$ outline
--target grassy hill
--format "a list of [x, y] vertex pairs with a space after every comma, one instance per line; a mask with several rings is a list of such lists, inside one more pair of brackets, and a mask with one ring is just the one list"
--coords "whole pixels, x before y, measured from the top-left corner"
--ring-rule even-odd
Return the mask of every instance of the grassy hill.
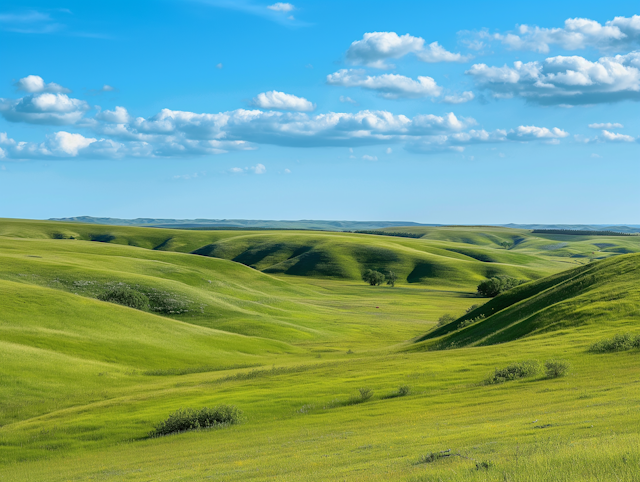
[[[627, 325], [631, 328], [640, 321], [640, 254], [634, 254], [614, 258], [569, 270], [541, 280], [524, 284], [498, 296], [487, 303], [454, 321], [423, 336], [418, 341], [438, 339], [431, 347], [455, 347], [503, 343], [538, 334], [561, 330], [566, 333], [568, 329], [584, 329], [589, 325], [597, 325], [601, 331], [613, 324], [616, 328]], [[470, 321], [479, 317], [484, 318], [465, 326]]]
[[[127, 480], [314, 480], [499, 481], [636, 480], [640, 457], [640, 416], [637, 392], [638, 351], [598, 354], [588, 351], [593, 343], [617, 333], [640, 334], [640, 254], [621, 255], [592, 243], [620, 243], [612, 247], [639, 251], [635, 240], [580, 237], [566, 241], [505, 228], [425, 228], [423, 238], [293, 231], [193, 231], [8, 220], [0, 222], [0, 481]], [[244, 412], [242, 424], [149, 439], [152, 428], [177, 409], [211, 407], [221, 404], [234, 404]], [[542, 375], [496, 385], [482, 383], [493, 370], [517, 362], [560, 358], [571, 364], [568, 376], [551, 380]], [[531, 281], [489, 301], [475, 296], [476, 282], [494, 273], [510, 274]], [[369, 287], [358, 278], [365, 267], [396, 270], [401, 276], [397, 287]], [[100, 300], [110, 290], [122, 286], [148, 297], [149, 305], [136, 309]], [[462, 314], [474, 304], [482, 305], [449, 325], [434, 328], [443, 313]], [[449, 449], [457, 455], [427, 463], [423, 456]], [[359, 388], [369, 388], [374, 395], [365, 401], [358, 398]], [[483, 314], [485, 318], [458, 330], [460, 323]], [[541, 248], [566, 243], [558, 249]]]

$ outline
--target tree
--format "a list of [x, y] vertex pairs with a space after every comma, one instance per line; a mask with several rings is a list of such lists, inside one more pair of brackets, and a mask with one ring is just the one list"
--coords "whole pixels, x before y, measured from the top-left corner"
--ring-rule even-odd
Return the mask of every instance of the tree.
[[494, 297], [514, 287], [526, 282], [526, 281], [507, 276], [496, 276], [482, 282], [478, 285], [477, 290], [478, 294], [485, 297]]
[[393, 271], [389, 271], [387, 276], [387, 280], [386, 283], [392, 287], [394, 287], [397, 279], [397, 275]]
[[507, 242], [508, 241], [504, 241], [499, 244], [503, 247], [503, 248], [508, 249], [511, 247], [511, 243]]
[[372, 286], [378, 286], [382, 284], [385, 280], [385, 276], [384, 274], [374, 270], [369, 269], [364, 272], [362, 279], [368, 283]]

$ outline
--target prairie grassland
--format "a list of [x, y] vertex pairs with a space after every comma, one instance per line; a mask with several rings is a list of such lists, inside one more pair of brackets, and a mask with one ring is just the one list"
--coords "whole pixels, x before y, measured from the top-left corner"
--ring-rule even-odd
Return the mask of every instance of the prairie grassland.
[[[640, 255], [605, 255], [611, 259], [581, 266], [585, 259], [551, 255], [539, 243], [563, 243], [505, 229], [489, 232], [430, 234], [457, 239], [414, 239], [367, 235], [294, 232], [201, 232], [38, 222], [0, 222], [0, 479], [12, 481], [115, 480], [257, 480], [562, 481], [637, 480], [640, 469], [639, 350], [596, 355], [588, 350], [593, 343], [617, 333], [640, 334]], [[177, 409], [210, 407], [231, 403], [244, 411], [242, 424], [149, 439], [152, 428]], [[565, 359], [571, 366], [567, 376], [550, 380], [543, 374], [492, 386], [482, 383], [494, 370], [519, 361]], [[491, 301], [473, 295], [480, 273], [509, 273], [535, 280]], [[337, 259], [348, 273], [367, 267], [394, 268], [401, 274], [397, 287], [370, 287], [350, 276], [327, 276], [325, 270]], [[142, 311], [98, 300], [98, 295], [116, 284], [146, 293], [154, 299], [156, 310]], [[307, 272], [291, 273], [269, 269], [282, 264], [287, 243], [313, 245], [309, 251], [327, 252], [332, 262], [303, 260]], [[483, 321], [460, 329], [450, 325], [431, 331], [445, 312], [465, 320], [465, 311], [475, 303], [488, 312]], [[284, 247], [254, 256], [255, 269], [225, 258], [254, 254], [276, 243], [278, 234]], [[427, 261], [437, 267], [411, 282], [408, 277]], [[453, 456], [422, 464], [423, 455], [449, 450]], [[172, 236], [180, 250], [152, 250]], [[187, 254], [218, 242], [209, 257]], [[436, 350], [442, 341], [457, 341], [462, 348]], [[526, 238], [510, 249], [502, 248], [499, 240]], [[370, 388], [374, 395], [366, 401], [358, 399], [359, 388]], [[581, 250], [596, 237], [562, 249]], [[636, 239], [612, 240], [634, 250]], [[107, 242], [89, 242], [90, 236], [114, 236]], [[230, 242], [228, 257], [222, 255], [221, 241]], [[397, 396], [400, 386], [410, 387], [406, 396]], [[484, 343], [491, 336], [498, 337], [499, 344]]]

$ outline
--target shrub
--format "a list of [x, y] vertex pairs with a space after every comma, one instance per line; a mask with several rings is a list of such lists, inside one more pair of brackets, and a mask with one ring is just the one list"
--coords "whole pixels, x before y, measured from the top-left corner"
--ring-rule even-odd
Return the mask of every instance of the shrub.
[[363, 274], [362, 279], [366, 282], [372, 286], [378, 286], [382, 284], [385, 280], [385, 275], [378, 271], [367, 269]]
[[526, 282], [526, 281], [507, 276], [496, 276], [482, 282], [478, 285], [477, 290], [478, 294], [485, 297], [494, 297], [510, 289]]
[[640, 335], [633, 336], [629, 333], [617, 334], [610, 338], [599, 341], [593, 344], [590, 348], [590, 352], [600, 353], [604, 353], [622, 351], [630, 350], [634, 348], [640, 348]]
[[392, 287], [394, 287], [397, 279], [397, 276], [395, 272], [391, 271], [389, 271], [386, 277], [386, 284]]
[[485, 384], [496, 384], [536, 375], [540, 369], [540, 365], [538, 361], [534, 360], [529, 360], [527, 361], [515, 363], [501, 369], [495, 369], [494, 374], [485, 381]]
[[149, 310], [149, 298], [144, 294], [125, 285], [118, 285], [105, 292], [98, 295], [99, 300], [118, 304], [140, 310]]
[[480, 304], [473, 304], [468, 308], [466, 309], [466, 313], [469, 313], [473, 311], [481, 306]]
[[154, 436], [160, 436], [192, 430], [196, 430], [206, 428], [219, 427], [239, 423], [242, 412], [234, 406], [225, 405], [221, 405], [213, 408], [203, 408], [199, 410], [191, 409], [181, 409], [173, 413], [164, 421], [156, 426], [154, 431], [149, 435]]
[[485, 319], [485, 315], [480, 315], [474, 318], [465, 320], [459, 324], [458, 328], [460, 329], [465, 327], [482, 320]]
[[443, 326], [457, 319], [456, 317], [450, 314], [444, 314], [439, 318], [438, 322], [438, 326]]
[[565, 376], [568, 372], [570, 367], [569, 363], [563, 360], [546, 360], [545, 363], [546, 374], [547, 378], [557, 378]]
[[365, 387], [358, 389], [360, 397], [358, 398], [363, 402], [369, 400], [373, 395], [373, 390], [369, 388]]
[[398, 396], [400, 397], [409, 395], [411, 390], [409, 386], [407, 385], [403, 385], [398, 388], [397, 395]]

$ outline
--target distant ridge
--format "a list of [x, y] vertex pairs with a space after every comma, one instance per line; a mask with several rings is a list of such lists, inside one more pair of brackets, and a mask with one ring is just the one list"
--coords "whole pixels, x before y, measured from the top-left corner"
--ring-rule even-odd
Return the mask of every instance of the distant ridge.
[[[129, 219], [83, 216], [64, 218], [49, 218], [50, 221], [72, 222], [107, 225], [191, 229], [292, 229], [338, 231], [374, 230], [392, 227], [429, 227], [452, 226], [443, 224], [425, 224], [406, 221], [342, 221], [320, 220], [253, 220], [231, 219], [169, 219], [143, 218]], [[486, 226], [497, 226], [518, 229], [545, 230], [607, 231], [622, 233], [640, 233], [640, 225], [631, 224], [627, 225], [601, 225], [535, 224], [511, 224], [482, 225]], [[463, 224], [459, 227], [472, 227]]]
[[415, 226], [431, 227], [442, 226], [439, 224], [423, 224], [405, 221], [340, 221], [318, 220], [299, 220], [295, 221], [283, 220], [252, 220], [230, 219], [192, 219], [188, 220], [170, 219], [140, 218], [133, 219], [103, 218], [87, 216], [65, 218], [50, 218], [49, 221], [76, 222], [81, 223], [126, 226], [190, 229], [295, 229], [333, 231], [372, 230], [398, 226]]

